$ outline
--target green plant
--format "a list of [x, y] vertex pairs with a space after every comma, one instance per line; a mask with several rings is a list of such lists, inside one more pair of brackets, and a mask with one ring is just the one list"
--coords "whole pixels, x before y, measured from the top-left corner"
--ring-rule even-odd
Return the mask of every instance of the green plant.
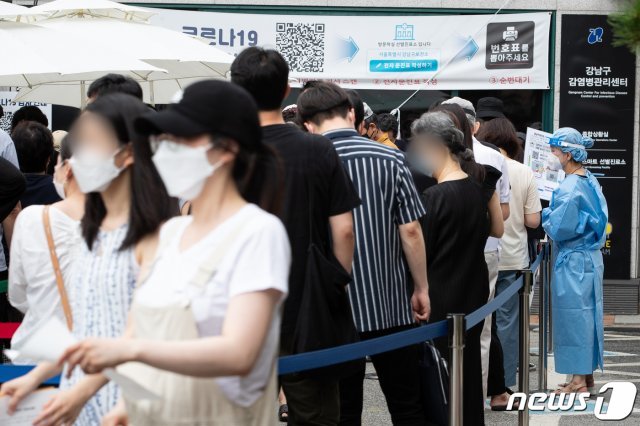
[[621, 12], [610, 15], [608, 20], [613, 29], [614, 37], [613, 42], [614, 46], [625, 46], [635, 53], [637, 48], [640, 46], [640, 0], [631, 0], [627, 6]]

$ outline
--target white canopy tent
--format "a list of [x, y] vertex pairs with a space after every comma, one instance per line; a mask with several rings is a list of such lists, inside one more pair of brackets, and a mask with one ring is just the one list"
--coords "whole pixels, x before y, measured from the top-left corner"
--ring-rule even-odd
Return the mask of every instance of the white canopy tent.
[[[135, 73], [132, 77], [142, 85], [145, 103], [168, 103], [177, 91], [192, 82], [207, 78], [225, 78], [234, 57], [210, 45], [203, 39], [130, 19], [118, 19], [111, 17], [96, 17], [94, 13], [99, 4], [103, 13], [117, 14], [119, 8], [125, 5], [105, 0], [57, 0], [42, 6], [47, 6], [48, 19], [38, 19], [37, 25], [80, 39], [97, 46], [107, 43], [124, 56], [138, 59], [156, 67], [156, 70], [146, 73]], [[60, 79], [33, 85], [21, 91], [16, 100], [25, 100], [45, 102], [80, 107], [86, 99], [78, 86], [85, 86], [91, 81], [76, 79]], [[65, 9], [57, 12], [53, 9], [59, 4], [66, 8], [73, 4], [83, 4], [86, 9]], [[133, 14], [128, 10], [122, 17], [142, 16]], [[40, 12], [46, 11], [39, 6], [33, 8]], [[145, 11], [148, 15], [153, 14], [145, 9], [133, 8]], [[79, 56], [85, 55], [83, 50]]]
[[23, 21], [29, 18], [33, 19], [40, 14], [37, 11], [35, 12], [31, 9], [23, 6], [17, 5], [3, 1], [0, 1], [0, 20], [10, 20]]
[[49, 19], [53, 19], [63, 17], [86, 17], [111, 18], [123, 20], [132, 20], [145, 21], [155, 14], [152, 10], [145, 9], [107, 0], [55, 0], [55, 1], [36, 6], [30, 9], [35, 13], [42, 13]]
[[136, 78], [155, 72], [162, 73], [160, 68], [116, 51], [105, 45], [97, 45], [87, 40], [50, 28], [25, 23], [0, 20], [0, 43], [4, 59], [0, 64], [0, 86], [14, 86], [31, 87], [51, 82], [90, 80], [97, 78], [107, 72], [120, 72]]

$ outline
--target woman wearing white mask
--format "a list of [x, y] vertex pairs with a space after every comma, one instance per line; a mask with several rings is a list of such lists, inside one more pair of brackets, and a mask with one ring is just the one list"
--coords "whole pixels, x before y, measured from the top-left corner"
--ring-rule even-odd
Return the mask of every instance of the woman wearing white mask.
[[[68, 138], [60, 144], [60, 152], [54, 174], [53, 183], [58, 194], [63, 200], [50, 206], [34, 205], [28, 207], [20, 213], [16, 222], [12, 242], [8, 295], [10, 303], [25, 315], [24, 319], [11, 340], [11, 348], [19, 352], [28, 335], [53, 317], [58, 317], [62, 322], [66, 320], [63, 305], [67, 303], [66, 296], [66, 288], [81, 239], [79, 225], [84, 212], [85, 197], [78, 187], [68, 161], [71, 156], [71, 145]], [[34, 360], [26, 359], [19, 356], [11, 360], [15, 364], [33, 364]], [[8, 382], [3, 385], [2, 391], [6, 392], [17, 383]], [[50, 250], [51, 244], [55, 251], [54, 259]]]
[[228, 82], [211, 80], [196, 83], [186, 89], [180, 102], [159, 114], [145, 117], [138, 124], [157, 136], [154, 161], [171, 195], [192, 200], [192, 215], [173, 219], [162, 227], [157, 260], [135, 294], [131, 312], [131, 337], [113, 340], [89, 339], [70, 348], [63, 358], [71, 367], [79, 365], [89, 374], [122, 364], [120, 371], [159, 394], [161, 401], [126, 401], [104, 424], [122, 424], [127, 416], [130, 425], [271, 425], [277, 422], [273, 409], [277, 396], [276, 366], [281, 306], [287, 292], [290, 252], [287, 234], [279, 219], [266, 211], [276, 211], [280, 181], [277, 161], [271, 150], [262, 143], [257, 108], [252, 98], [245, 90]]
[[[140, 270], [144, 270], [155, 254], [157, 230], [162, 223], [177, 213], [177, 203], [169, 197], [151, 160], [151, 149], [148, 141], [133, 129], [134, 120], [150, 110], [140, 101], [130, 95], [111, 94], [99, 98], [85, 109], [73, 125], [70, 134], [74, 150], [73, 155], [69, 162], [78, 186], [87, 198], [81, 229], [84, 240], [69, 284], [70, 304], [73, 319], [72, 330], [76, 338], [120, 336], [124, 332], [132, 294]], [[60, 386], [62, 390], [47, 403], [34, 424], [47, 425], [71, 424], [93, 426], [115, 405], [120, 396], [119, 388], [100, 375], [86, 376], [77, 369], [70, 377], [64, 375]], [[36, 369], [22, 379], [23, 387], [13, 393], [21, 398], [49, 376], [59, 372], [42, 367]]]

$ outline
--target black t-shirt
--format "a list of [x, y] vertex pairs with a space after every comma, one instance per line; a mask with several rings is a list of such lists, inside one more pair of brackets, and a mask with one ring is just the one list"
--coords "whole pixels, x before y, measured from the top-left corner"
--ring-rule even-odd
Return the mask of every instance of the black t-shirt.
[[52, 204], [61, 200], [57, 193], [53, 184], [53, 179], [51, 175], [25, 174], [27, 184], [26, 189], [20, 200], [23, 209], [31, 205], [45, 205]]
[[427, 213], [421, 220], [427, 252], [427, 269], [432, 307], [431, 320], [436, 321], [446, 318], [447, 313], [456, 312], [468, 314], [486, 303], [489, 292], [488, 271], [484, 256], [484, 249], [489, 233], [488, 201], [495, 189], [495, 182], [501, 175], [488, 172], [485, 182], [481, 184], [469, 177], [464, 179], [444, 182], [430, 187], [423, 194]]
[[[304, 133], [292, 124], [281, 124], [263, 127], [263, 142], [275, 149], [283, 163], [285, 171], [285, 184], [284, 207], [281, 218], [287, 230], [292, 250], [292, 263], [289, 281], [289, 295], [285, 304], [281, 330], [285, 334], [291, 334], [295, 329], [302, 296], [309, 242], [310, 218], [314, 221], [313, 227], [319, 243], [328, 248], [330, 243], [329, 217], [349, 212], [360, 205], [360, 199], [331, 142], [323, 136]], [[313, 199], [314, 211], [310, 213], [310, 203]]]

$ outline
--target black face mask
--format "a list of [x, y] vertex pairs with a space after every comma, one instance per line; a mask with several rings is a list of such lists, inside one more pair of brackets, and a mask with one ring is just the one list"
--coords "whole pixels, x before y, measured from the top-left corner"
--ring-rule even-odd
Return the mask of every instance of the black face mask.
[[366, 137], [374, 141], [376, 141], [376, 138], [374, 136], [376, 132], [375, 129], [370, 135], [369, 130], [368, 128], [366, 132]]

